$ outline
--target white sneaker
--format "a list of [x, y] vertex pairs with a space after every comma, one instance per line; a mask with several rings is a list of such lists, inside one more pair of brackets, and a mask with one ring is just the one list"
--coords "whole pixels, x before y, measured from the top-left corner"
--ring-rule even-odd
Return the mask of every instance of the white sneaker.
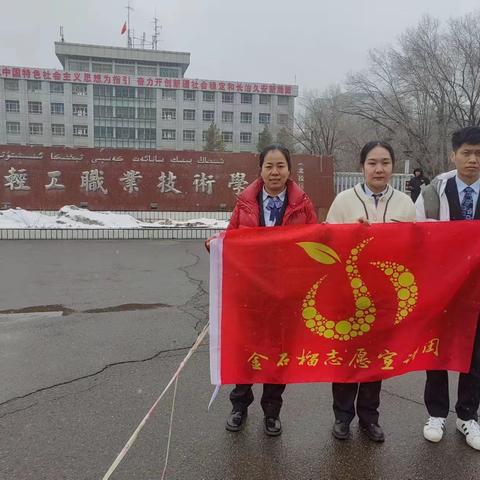
[[466, 421], [457, 418], [456, 423], [457, 429], [465, 435], [467, 444], [476, 450], [480, 450], [480, 426], [477, 421], [473, 420], [474, 419]]
[[423, 434], [426, 440], [437, 443], [442, 439], [446, 422], [446, 418], [440, 417], [429, 417], [429, 418], [425, 425], [423, 430]]

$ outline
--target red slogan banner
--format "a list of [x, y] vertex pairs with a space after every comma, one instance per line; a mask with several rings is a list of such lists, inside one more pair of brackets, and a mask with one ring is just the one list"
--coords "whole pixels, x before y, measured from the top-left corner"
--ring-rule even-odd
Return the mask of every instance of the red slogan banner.
[[210, 304], [210, 330], [211, 376], [213, 384], [246, 383], [358, 382], [375, 381], [417, 370], [442, 369], [465, 372], [469, 369], [474, 338], [480, 311], [480, 252], [478, 240], [480, 236], [480, 221], [403, 224], [351, 225], [319, 225], [231, 230], [211, 243]]

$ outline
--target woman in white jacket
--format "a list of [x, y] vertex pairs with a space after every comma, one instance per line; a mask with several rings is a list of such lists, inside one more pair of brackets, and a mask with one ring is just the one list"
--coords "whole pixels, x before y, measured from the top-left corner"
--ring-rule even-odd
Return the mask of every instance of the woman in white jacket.
[[[395, 158], [393, 148], [386, 142], [374, 141], [366, 144], [362, 149], [360, 155], [360, 161], [365, 180], [353, 188], [339, 193], [333, 202], [327, 216], [326, 223], [380, 223], [396, 221], [401, 222], [408, 222], [415, 221], [415, 206], [409, 196], [393, 188], [389, 185], [393, 172]], [[381, 381], [364, 383], [333, 383], [332, 386], [335, 421], [332, 432], [335, 438], [343, 440], [349, 437], [349, 425], [357, 413], [361, 427], [371, 440], [378, 442], [384, 442], [384, 432], [378, 423], [381, 385]]]

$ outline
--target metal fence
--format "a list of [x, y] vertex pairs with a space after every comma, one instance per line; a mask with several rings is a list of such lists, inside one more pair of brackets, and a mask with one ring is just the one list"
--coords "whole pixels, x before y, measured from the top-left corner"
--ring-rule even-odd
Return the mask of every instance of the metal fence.
[[223, 231], [222, 229], [200, 228], [143, 228], [133, 229], [129, 228], [99, 229], [0, 229], [0, 240], [161, 240], [165, 239], [180, 240], [192, 240], [205, 239], [219, 232]]
[[[363, 174], [356, 172], [334, 172], [334, 181], [335, 195], [342, 191], [351, 188], [357, 184], [363, 181]], [[394, 174], [392, 177], [391, 184], [394, 188], [403, 192], [406, 192], [406, 182], [411, 179], [412, 176], [409, 174]]]
[[[96, 211], [99, 213], [111, 213], [129, 215], [143, 222], [152, 222], [166, 219], [170, 219], [176, 221], [187, 221], [199, 218], [205, 218], [219, 220], [229, 220], [231, 215], [231, 211], [189, 212], [181, 212], [177, 211], [173, 212], [165, 211], [125, 211], [115, 210], [113, 211]], [[56, 216], [59, 212], [55, 210], [37, 210], [34, 212], [50, 216]]]

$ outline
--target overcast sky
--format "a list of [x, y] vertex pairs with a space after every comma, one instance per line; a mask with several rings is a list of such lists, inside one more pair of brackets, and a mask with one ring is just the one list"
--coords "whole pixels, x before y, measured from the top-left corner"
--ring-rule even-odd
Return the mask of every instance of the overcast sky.
[[[368, 49], [394, 43], [399, 34], [407, 28], [415, 25], [423, 14], [427, 13], [442, 20], [472, 12], [480, 7], [478, 0], [184, 0], [130, 0], [132, 8], [131, 26], [136, 33], [147, 32], [147, 38], [151, 38], [155, 10], [162, 26], [160, 49], [191, 52], [191, 64], [185, 76], [198, 78], [281, 83], [298, 83], [301, 92], [307, 89], [321, 90], [332, 83], [343, 81], [347, 72], [365, 68]], [[57, 68], [61, 66], [54, 54], [53, 42], [59, 39], [59, 26], [63, 24], [66, 42], [124, 46], [127, 40], [119, 34], [126, 17], [126, 0], [2, 0], [0, 38], [0, 64]]]

